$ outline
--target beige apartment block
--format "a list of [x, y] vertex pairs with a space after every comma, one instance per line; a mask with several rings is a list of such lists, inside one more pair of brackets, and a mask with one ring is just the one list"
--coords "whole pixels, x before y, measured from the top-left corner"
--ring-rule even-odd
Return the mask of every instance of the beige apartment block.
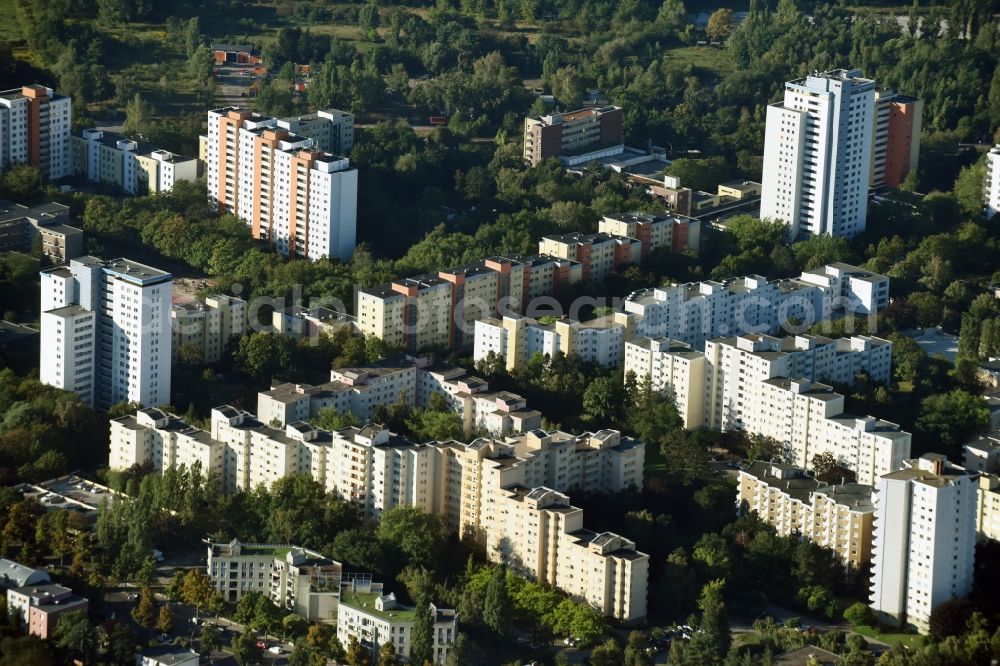
[[331, 381], [317, 386], [284, 383], [258, 394], [258, 416], [264, 422], [282, 425], [299, 420], [308, 420], [328, 408], [351, 413], [360, 421], [366, 422], [372, 419], [376, 407], [402, 401], [413, 407], [428, 407], [432, 395], [441, 395], [463, 419], [464, 431], [470, 436], [477, 432], [485, 432], [495, 436], [503, 436], [541, 427], [541, 413], [528, 409], [526, 401], [519, 395], [503, 391], [492, 391], [485, 380], [467, 373], [464, 369], [438, 362], [429, 356], [415, 357], [398, 354], [378, 362], [350, 368], [339, 368], [331, 371]]
[[871, 486], [859, 484], [825, 484], [808, 475], [804, 469], [756, 460], [745, 470], [739, 472], [737, 502], [740, 512], [751, 511], [783, 536], [798, 535], [834, 551], [846, 566], [858, 571], [870, 562], [874, 512]]
[[569, 496], [544, 487], [498, 489], [493, 501], [497, 504], [485, 529], [487, 554], [492, 560], [505, 562], [515, 570], [534, 578], [539, 583], [553, 585], [590, 604], [607, 616], [627, 622], [645, 617], [648, 570], [648, 555], [636, 551], [634, 542], [611, 532], [595, 533], [583, 528], [583, 510], [570, 505]]
[[625, 341], [634, 328], [634, 318], [626, 313], [616, 312], [610, 315], [582, 322], [566, 318], [548, 320], [538, 320], [518, 315], [504, 315], [502, 319], [488, 318], [476, 322], [473, 356], [476, 361], [488, 360], [491, 354], [504, 360], [505, 367], [509, 370], [522, 369], [536, 353], [551, 358], [558, 353], [565, 355], [578, 355], [585, 361], [593, 362], [604, 367], [614, 367], [621, 364], [624, 354]]
[[983, 474], [979, 477], [977, 523], [977, 532], [980, 539], [985, 540], [1000, 541], [1000, 477], [994, 474]]
[[577, 261], [542, 255], [529, 257], [490, 257], [482, 262], [398, 280], [388, 284], [359, 290], [356, 300], [357, 326], [363, 335], [372, 335], [410, 353], [430, 348], [461, 349], [472, 345], [477, 320], [509, 312], [520, 312], [532, 299], [550, 295], [565, 286], [580, 281], [583, 274], [582, 265]]
[[[211, 435], [157, 410], [142, 410], [135, 416], [112, 420], [111, 457], [113, 469], [149, 463], [159, 470], [209, 458], [228, 492], [271, 484], [292, 474], [308, 474], [328, 491], [354, 502], [365, 517], [377, 521], [386, 510], [398, 506], [414, 507], [439, 515], [463, 537], [486, 543], [513, 543], [517, 555], [539, 540], [530, 510], [521, 517], [528, 523], [509, 523], [505, 514], [516, 507], [508, 502], [512, 489], [537, 488], [558, 493], [574, 488], [592, 492], [614, 492], [641, 485], [645, 445], [610, 429], [578, 435], [534, 430], [506, 441], [479, 439], [468, 444], [452, 441], [417, 444], [374, 425], [328, 432], [296, 420], [280, 430], [228, 405], [213, 410]], [[553, 578], [543, 571], [531, 574], [594, 604], [616, 618], [631, 621], [645, 616], [645, 555], [634, 552], [634, 543], [616, 535], [594, 535], [577, 524], [564, 536], [554, 537], [567, 567], [586, 567], [600, 578]], [[275, 565], [265, 558], [253, 566], [250, 578], [236, 585], [237, 595], [260, 585]], [[502, 559], [499, 550], [490, 557]]]
[[639, 383], [649, 378], [653, 390], [670, 397], [674, 400], [686, 428], [693, 429], [703, 426], [705, 395], [705, 355], [692, 349], [689, 345], [664, 338], [654, 339], [646, 337], [638, 337], [625, 342], [624, 372], [626, 376], [632, 372]]
[[638, 239], [641, 244], [641, 256], [646, 257], [654, 250], [664, 248], [676, 254], [687, 250], [698, 252], [700, 248], [700, 236], [701, 222], [692, 218], [668, 212], [655, 213], [632, 212], [606, 215], [599, 222], [598, 231], [621, 237]]
[[643, 243], [638, 239], [599, 232], [594, 234], [575, 233], [544, 236], [539, 242], [539, 253], [578, 262], [582, 265], [582, 278], [586, 280], [601, 281], [606, 276], [624, 266], [638, 264], [641, 260], [643, 252]]
[[242, 337], [247, 332], [247, 305], [244, 300], [220, 294], [208, 297], [201, 301], [175, 302], [171, 309], [172, 353], [174, 363], [179, 359], [182, 347], [188, 353], [195, 352], [202, 363], [214, 363], [220, 360], [227, 345], [232, 339]]

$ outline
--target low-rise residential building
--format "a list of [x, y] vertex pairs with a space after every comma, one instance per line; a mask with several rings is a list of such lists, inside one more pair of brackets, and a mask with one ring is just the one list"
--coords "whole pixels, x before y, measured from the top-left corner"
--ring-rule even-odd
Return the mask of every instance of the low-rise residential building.
[[170, 645], [160, 645], [155, 647], [146, 648], [140, 653], [136, 655], [135, 662], [136, 666], [197, 666], [200, 662], [200, 654], [186, 647]]
[[231, 340], [243, 336], [247, 330], [247, 302], [235, 297], [217, 294], [198, 301], [174, 302], [171, 309], [172, 359], [175, 363], [181, 357], [190, 362], [194, 359], [201, 363], [214, 363], [221, 360], [224, 351]]
[[977, 534], [981, 540], [990, 540], [1000, 542], [1000, 478], [995, 474], [984, 474], [979, 477], [977, 523]]
[[[337, 637], [344, 646], [354, 637], [375, 658], [384, 644], [391, 644], [398, 656], [409, 659], [412, 642], [412, 634], [418, 611], [415, 607], [402, 604], [393, 593], [383, 593], [381, 584], [345, 585], [341, 595], [337, 619]], [[432, 651], [434, 664], [444, 664], [457, 636], [457, 615], [454, 610], [430, 604], [430, 611], [433, 617]]]
[[257, 411], [262, 422], [284, 425], [294, 421], [308, 420], [328, 408], [353, 414], [359, 421], [368, 422], [373, 418], [376, 408], [402, 402], [412, 407], [429, 407], [432, 395], [441, 395], [462, 418], [466, 434], [484, 432], [497, 436], [526, 431], [540, 427], [541, 413], [527, 408], [527, 403], [521, 396], [505, 391], [491, 391], [487, 382], [457, 367], [437, 362], [430, 356], [415, 357], [398, 354], [374, 363], [356, 367], [331, 370], [331, 381], [317, 386], [286, 383], [276, 385], [269, 391], [259, 393]]
[[673, 398], [686, 429], [700, 428], [704, 424], [705, 386], [706, 371], [705, 354], [693, 350], [689, 345], [664, 338], [656, 339], [645, 337], [638, 337], [625, 342], [624, 372], [627, 379], [631, 372], [639, 383], [648, 378], [654, 391]]
[[633, 327], [633, 319], [625, 313], [616, 313], [582, 322], [564, 318], [548, 320], [538, 320], [517, 315], [504, 315], [502, 319], [488, 318], [476, 321], [475, 328], [474, 360], [479, 361], [495, 357], [503, 359], [507, 370], [521, 369], [536, 353], [553, 358], [558, 352], [567, 355], [576, 354], [586, 361], [593, 362], [605, 367], [613, 367], [623, 362], [625, 339]]
[[29, 207], [0, 199], [0, 251], [18, 250], [27, 251], [37, 247], [50, 260], [55, 263], [64, 263], [83, 254], [83, 233], [81, 229], [66, 224], [69, 220], [69, 208], [62, 204], [50, 202]]
[[352, 335], [360, 334], [360, 329], [357, 318], [342, 312], [321, 306], [304, 307], [295, 305], [284, 308], [276, 308], [272, 313], [272, 320], [271, 324], [275, 332], [296, 339], [318, 339], [320, 335], [334, 336], [342, 331], [346, 331]]
[[582, 280], [582, 266], [580, 262], [543, 255], [531, 257], [491, 257], [481, 262], [398, 280], [389, 284], [359, 290], [356, 309], [360, 331], [412, 353], [425, 348], [440, 347], [458, 349], [472, 345], [475, 321], [506, 312], [519, 312], [531, 298], [551, 294], [563, 286]]
[[952, 599], [966, 596], [972, 591], [977, 514], [977, 475], [950, 463], [943, 455], [928, 453], [917, 459], [908, 460], [896, 471], [880, 476], [874, 489], [875, 515], [870, 603], [880, 622], [896, 626], [910, 626], [924, 634], [929, 631], [931, 613], [940, 605]]
[[250, 592], [257, 592], [269, 598], [274, 604], [311, 622], [335, 623], [342, 579], [342, 569], [340, 564], [316, 552], [304, 548], [288, 545], [242, 543], [235, 539], [228, 543], [208, 543], [207, 572], [213, 587], [227, 602], [234, 603]]
[[198, 178], [198, 158], [184, 157], [168, 151], [154, 148], [123, 137], [119, 134], [108, 130], [88, 129], [70, 138], [73, 173], [95, 183], [102, 183], [116, 187], [129, 194], [151, 194], [170, 191], [176, 182], [183, 180], [193, 182]]
[[582, 279], [598, 281], [625, 266], [638, 264], [641, 260], [644, 248], [643, 242], [636, 238], [619, 236], [601, 232], [592, 234], [573, 233], [543, 236], [539, 243], [539, 253], [578, 262], [582, 265]]
[[701, 223], [694, 219], [668, 212], [658, 214], [633, 211], [625, 213], [606, 215], [599, 221], [599, 232], [619, 237], [639, 240], [641, 245], [641, 255], [644, 259], [654, 250], [664, 248], [673, 253], [678, 253], [688, 250], [698, 252], [700, 248], [700, 239]]
[[797, 535], [833, 550], [847, 567], [857, 571], [868, 565], [871, 557], [874, 511], [871, 486], [853, 483], [829, 484], [818, 481], [801, 468], [756, 460], [739, 473], [737, 504], [741, 513], [751, 511], [783, 536]]
[[8, 614], [12, 617], [17, 617], [21, 627], [29, 634], [44, 640], [51, 637], [60, 617], [65, 613], [75, 611], [88, 612], [88, 600], [76, 594], [69, 588], [56, 584], [48, 583], [21, 587], [7, 590], [7, 602]]
[[1000, 473], [1000, 431], [993, 431], [964, 445], [963, 467], [971, 472]]

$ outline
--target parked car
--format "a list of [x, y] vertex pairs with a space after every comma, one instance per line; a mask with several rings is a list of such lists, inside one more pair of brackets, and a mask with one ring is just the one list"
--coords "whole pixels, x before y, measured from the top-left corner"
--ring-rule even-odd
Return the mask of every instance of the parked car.
[[282, 654], [284, 651], [282, 647], [278, 645], [274, 645], [266, 649], [273, 654], [278, 655]]

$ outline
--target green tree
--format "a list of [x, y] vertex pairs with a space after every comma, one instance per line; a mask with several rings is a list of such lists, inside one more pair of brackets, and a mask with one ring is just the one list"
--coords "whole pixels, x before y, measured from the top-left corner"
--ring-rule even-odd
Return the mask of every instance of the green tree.
[[362, 646], [355, 635], [350, 635], [346, 651], [346, 661], [349, 666], [370, 666], [371, 662], [370, 654], [369, 650]]
[[959, 456], [962, 444], [968, 441], [974, 435], [986, 429], [989, 423], [989, 410], [981, 396], [960, 389], [956, 389], [948, 392], [930, 395], [924, 398], [916, 424], [918, 432], [929, 442], [933, 442], [939, 451], [950, 456]]
[[190, 55], [187, 64], [187, 74], [198, 83], [204, 83], [211, 75], [214, 62], [214, 57], [212, 52], [205, 44], [199, 44]]
[[620, 424], [623, 401], [623, 388], [621, 382], [612, 377], [597, 377], [585, 389], [583, 395], [583, 406], [586, 414], [603, 427]]
[[156, 613], [152, 590], [148, 587], [143, 587], [139, 595], [138, 603], [131, 613], [132, 616], [136, 623], [145, 628], [152, 629], [156, 620]]
[[241, 633], [233, 636], [230, 646], [230, 651], [239, 666], [249, 666], [258, 660], [261, 652], [257, 646], [255, 637], [249, 633]]
[[126, 623], [121, 622], [114, 625], [108, 637], [107, 655], [110, 662], [116, 666], [132, 666], [135, 662], [136, 647], [137, 643], [135, 638]]
[[609, 640], [593, 649], [591, 655], [589, 663], [593, 666], [619, 666], [624, 663], [625, 656], [623, 650], [613, 638]]
[[155, 626], [157, 630], [164, 634], [169, 634], [173, 626], [173, 611], [169, 605], [162, 605], [159, 610]]
[[126, 107], [126, 118], [122, 128], [122, 132], [125, 136], [136, 139], [143, 139], [147, 136], [151, 128], [152, 121], [155, 111], [152, 105], [148, 102], [137, 92]]
[[380, 24], [379, 8], [375, 1], [370, 1], [362, 6], [358, 12], [358, 27], [369, 41], [375, 41], [377, 37], [377, 29]]
[[699, 627], [704, 631], [717, 658], [721, 659], [728, 653], [731, 642], [731, 635], [722, 593], [725, 583], [725, 579], [716, 579], [703, 586], [698, 606], [702, 613]]
[[410, 661], [415, 664], [421, 664], [434, 661], [434, 619], [429, 598], [425, 594], [417, 602], [413, 628], [411, 632]]
[[191, 569], [185, 574], [182, 586], [180, 591], [181, 597], [185, 603], [196, 606], [196, 613], [200, 612], [201, 608], [207, 606], [211, 601], [214, 591], [209, 577], [202, 571], [198, 569]]
[[379, 650], [379, 666], [396, 666], [398, 663], [398, 657], [393, 642], [387, 642], [382, 644]]
[[57, 646], [85, 663], [93, 662], [97, 652], [98, 644], [97, 630], [89, 623], [85, 611], [71, 611], [59, 616], [53, 634], [53, 638]]
[[856, 602], [844, 610], [843, 616], [844, 620], [855, 626], [871, 625], [872, 621], [872, 614], [868, 606], [862, 602]]
[[42, 195], [44, 186], [41, 173], [38, 167], [30, 164], [12, 165], [0, 175], [0, 194], [5, 198], [24, 203], [32, 202]]
[[985, 180], [985, 162], [981, 159], [974, 164], [963, 168], [960, 172], [955, 182], [954, 193], [962, 212], [966, 215], [973, 218], [981, 218], [984, 210], [983, 201], [983, 184]]
[[718, 41], [723, 41], [727, 39], [732, 32], [735, 25], [732, 10], [728, 8], [721, 8], [714, 11], [709, 17], [706, 28], [706, 32], [710, 39]]
[[491, 577], [485, 589], [483, 605], [483, 622], [491, 630], [499, 636], [505, 636], [509, 633], [511, 620], [511, 612], [512, 606], [506, 583], [506, 566], [498, 566], [493, 569]]
[[222, 637], [221, 631], [216, 624], [206, 622], [201, 625], [198, 641], [200, 651], [204, 654], [210, 654], [217, 649], [221, 645]]

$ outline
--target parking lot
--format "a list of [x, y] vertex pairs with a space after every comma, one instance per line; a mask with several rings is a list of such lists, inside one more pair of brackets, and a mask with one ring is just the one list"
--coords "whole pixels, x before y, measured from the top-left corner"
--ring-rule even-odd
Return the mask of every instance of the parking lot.
[[262, 78], [254, 73], [254, 67], [249, 65], [241, 65], [230, 63], [213, 66], [213, 76], [216, 86], [216, 94], [217, 100], [224, 100], [234, 102], [250, 97], [255, 94], [251, 86]]

